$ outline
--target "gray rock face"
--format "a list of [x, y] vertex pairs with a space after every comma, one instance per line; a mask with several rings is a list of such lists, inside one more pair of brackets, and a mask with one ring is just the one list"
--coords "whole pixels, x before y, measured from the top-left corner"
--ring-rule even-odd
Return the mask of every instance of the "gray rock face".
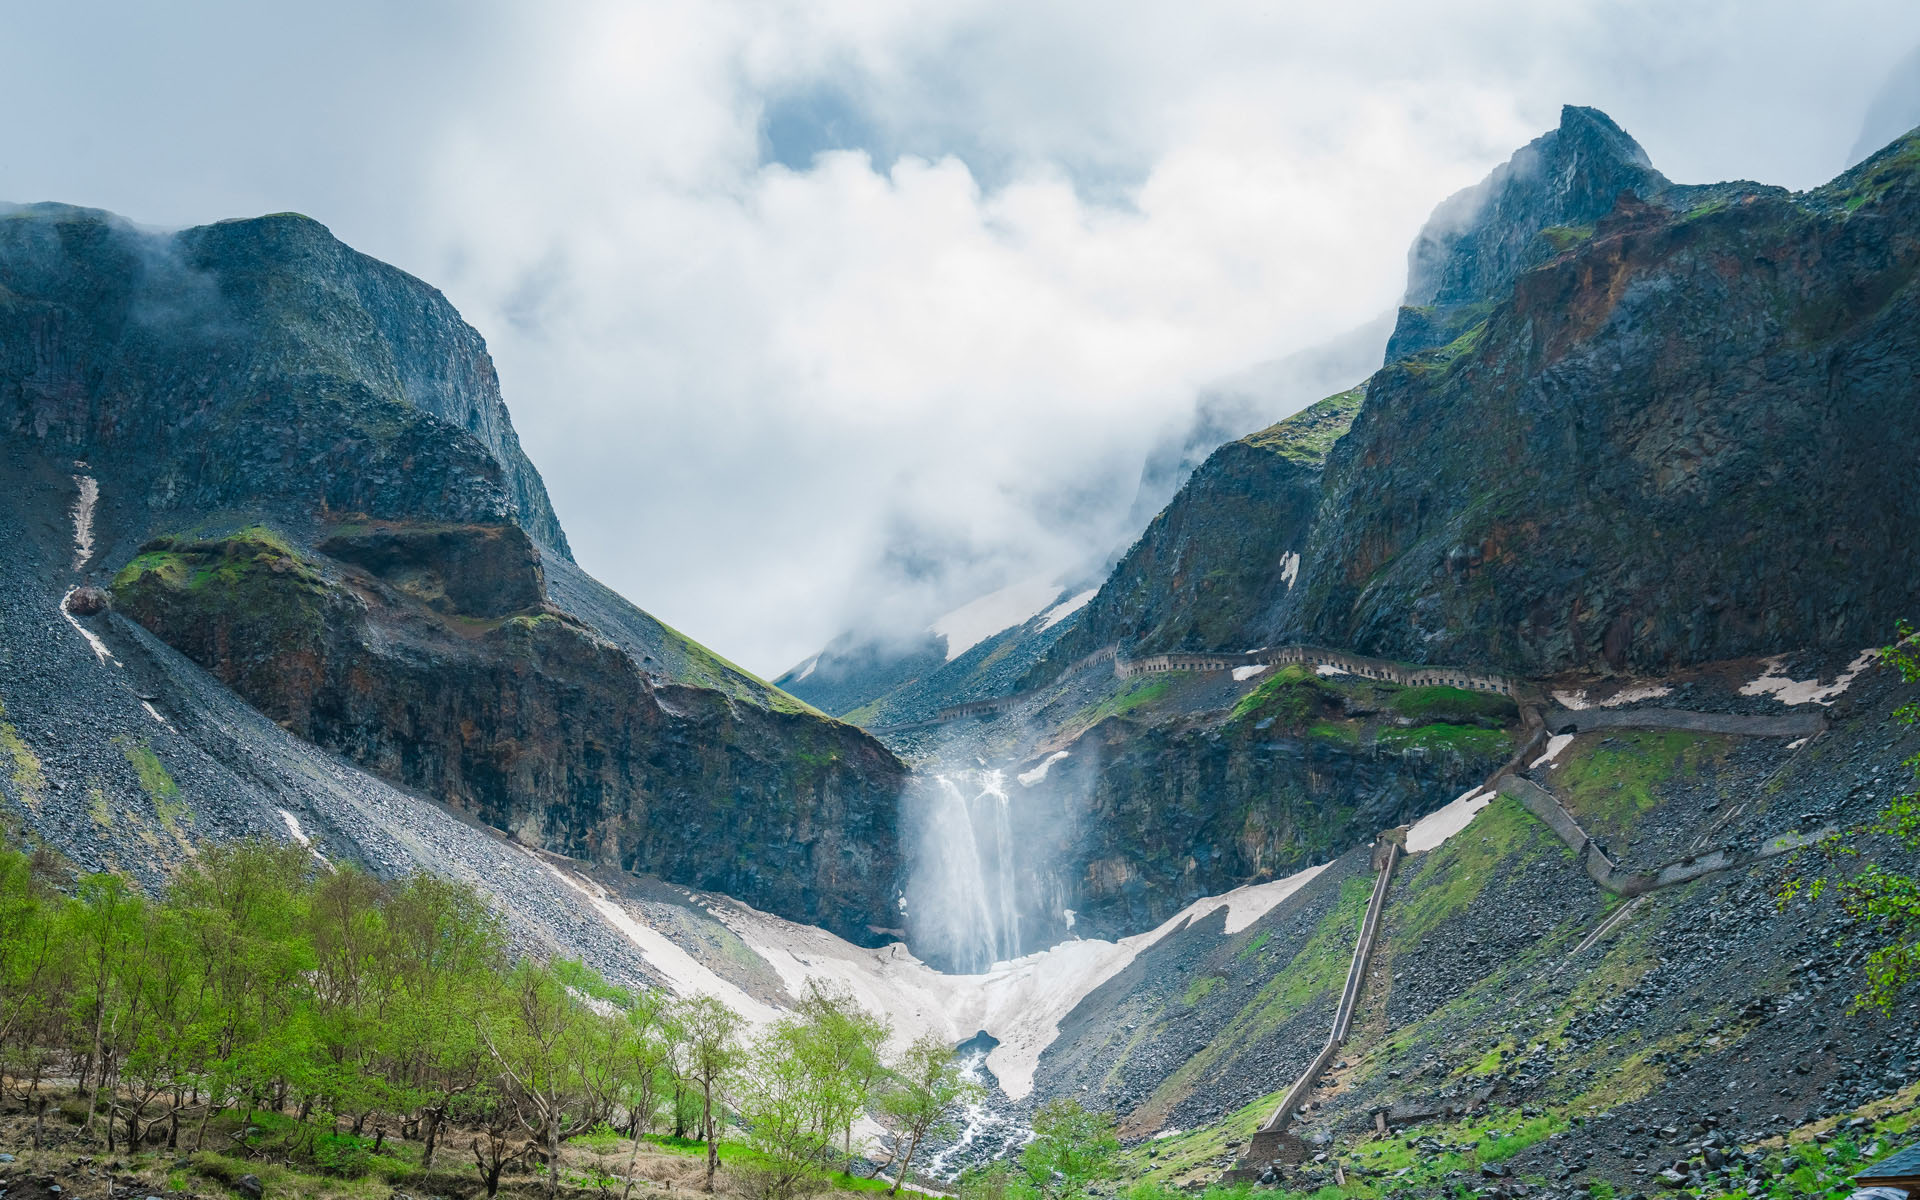
[[302, 524], [321, 512], [519, 523], [550, 555], [569, 557], [567, 544], [538, 473], [520, 449], [484, 342], [434, 287], [340, 244], [321, 224], [293, 213], [229, 221], [168, 234], [146, 232], [101, 211], [46, 204], [0, 210], [0, 427], [135, 479], [154, 513], [263, 508]]

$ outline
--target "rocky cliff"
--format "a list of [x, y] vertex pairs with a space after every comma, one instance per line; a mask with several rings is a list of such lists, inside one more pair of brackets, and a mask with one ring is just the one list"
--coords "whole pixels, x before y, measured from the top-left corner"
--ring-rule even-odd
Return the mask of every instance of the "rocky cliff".
[[1914, 502], [1898, 481], [1920, 430], [1911, 396], [1919, 370], [1920, 138], [1904, 139], [1825, 187], [1799, 195], [1747, 183], [1684, 188], [1664, 181], [1620, 130], [1591, 110], [1569, 109], [1564, 123], [1477, 187], [1445, 203], [1413, 251], [1409, 298], [1433, 303], [1403, 311], [1395, 353], [1442, 329], [1452, 340], [1396, 359], [1371, 379], [1350, 424], [1313, 462], [1255, 457], [1252, 438], [1220, 450], [1151, 526], [1070, 632], [1026, 679], [1043, 680], [1098, 642], [1133, 652], [1180, 647], [1231, 649], [1298, 640], [1413, 661], [1473, 665], [1523, 674], [1640, 670], [1808, 647], [1854, 648], [1874, 642], [1905, 612], [1920, 566], [1910, 539]]
[[[533, 845], [714, 889], [867, 942], [894, 919], [897, 863], [893, 816], [905, 769], [880, 745], [744, 672], [617, 597], [575, 567], [538, 475], [520, 450], [483, 341], [430, 286], [345, 248], [317, 223], [290, 214], [155, 235], [95, 211], [38, 205], [0, 215], [0, 419], [11, 432], [10, 457], [68, 471], [86, 505], [87, 552], [58, 565], [40, 554], [8, 567], [47, 589], [49, 613], [67, 585], [111, 582], [116, 607], [198, 662], [286, 728], [391, 780], [467, 811]], [[59, 527], [68, 514], [34, 508], [23, 491], [14, 518]]]
[[1352, 429], [1328, 457], [1324, 504], [1294, 587], [1268, 629], [1411, 660], [1478, 663], [1531, 674], [1567, 669], [1646, 669], [1804, 647], [1854, 648], [1876, 642], [1909, 607], [1920, 564], [1910, 536], [1916, 500], [1902, 483], [1920, 427], [1912, 396], [1920, 365], [1920, 139], [1908, 138], [1824, 188], [1793, 198], [1759, 190], [1680, 209], [1624, 196], [1593, 232], [1519, 278], [1485, 320], [1444, 349], [1391, 365], [1375, 377]]

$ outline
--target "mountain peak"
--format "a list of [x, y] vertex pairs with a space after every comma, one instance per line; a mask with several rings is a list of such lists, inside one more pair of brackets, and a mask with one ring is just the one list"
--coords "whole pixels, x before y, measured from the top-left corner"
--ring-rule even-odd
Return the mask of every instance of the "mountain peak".
[[1569, 104], [1562, 109], [1560, 125], [1521, 148], [1480, 183], [1455, 194], [1437, 207], [1411, 249], [1406, 304], [1416, 306], [1483, 302], [1501, 293], [1532, 261], [1536, 235], [1546, 227], [1591, 225], [1611, 209], [1623, 190], [1649, 200], [1668, 186], [1640, 145], [1601, 110]]
[[1406, 310], [1387, 351], [1390, 361], [1449, 341], [1482, 314], [1481, 308], [1505, 292], [1522, 272], [1551, 255], [1551, 246], [1540, 238], [1541, 231], [1561, 227], [1590, 227], [1612, 209], [1623, 191], [1649, 200], [1668, 189], [1668, 180], [1653, 168], [1645, 150], [1604, 112], [1591, 107], [1565, 105], [1558, 126], [1523, 146], [1479, 183], [1457, 193], [1438, 205], [1410, 249]]

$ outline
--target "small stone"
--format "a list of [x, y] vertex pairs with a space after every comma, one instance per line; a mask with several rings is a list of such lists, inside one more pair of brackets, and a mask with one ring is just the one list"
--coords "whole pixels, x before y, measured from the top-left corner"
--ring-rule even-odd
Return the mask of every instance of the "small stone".
[[262, 1200], [264, 1193], [264, 1186], [258, 1177], [251, 1174], [240, 1176], [235, 1185], [236, 1190], [251, 1200]]

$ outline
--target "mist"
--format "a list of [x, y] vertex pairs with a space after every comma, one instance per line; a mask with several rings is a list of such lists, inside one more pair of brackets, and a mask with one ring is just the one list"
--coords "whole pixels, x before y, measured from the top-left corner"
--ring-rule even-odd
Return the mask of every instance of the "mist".
[[0, 168], [0, 199], [88, 204], [165, 227], [289, 209], [315, 216], [346, 241], [438, 285], [490, 342], [522, 442], [543, 473], [581, 564], [669, 623], [770, 676], [852, 627], [910, 632], [985, 591], [1108, 555], [1208, 437], [1269, 423], [1314, 398], [1280, 387], [1231, 390], [1250, 368], [1317, 347], [1390, 311], [1405, 285], [1407, 247], [1431, 208], [1552, 125], [1565, 101], [1605, 109], [1676, 182], [1742, 177], [1806, 188], [1830, 176], [1907, 101], [1876, 96], [1920, 39], [1920, 9], [1890, 0], [1695, 5], [1358, 2], [1329, 11], [1234, 3], [1194, 7], [959, 0], [914, 5], [663, 2], [545, 9], [496, 3], [310, 8], [8, 5], [0, 90], [19, 114]]

